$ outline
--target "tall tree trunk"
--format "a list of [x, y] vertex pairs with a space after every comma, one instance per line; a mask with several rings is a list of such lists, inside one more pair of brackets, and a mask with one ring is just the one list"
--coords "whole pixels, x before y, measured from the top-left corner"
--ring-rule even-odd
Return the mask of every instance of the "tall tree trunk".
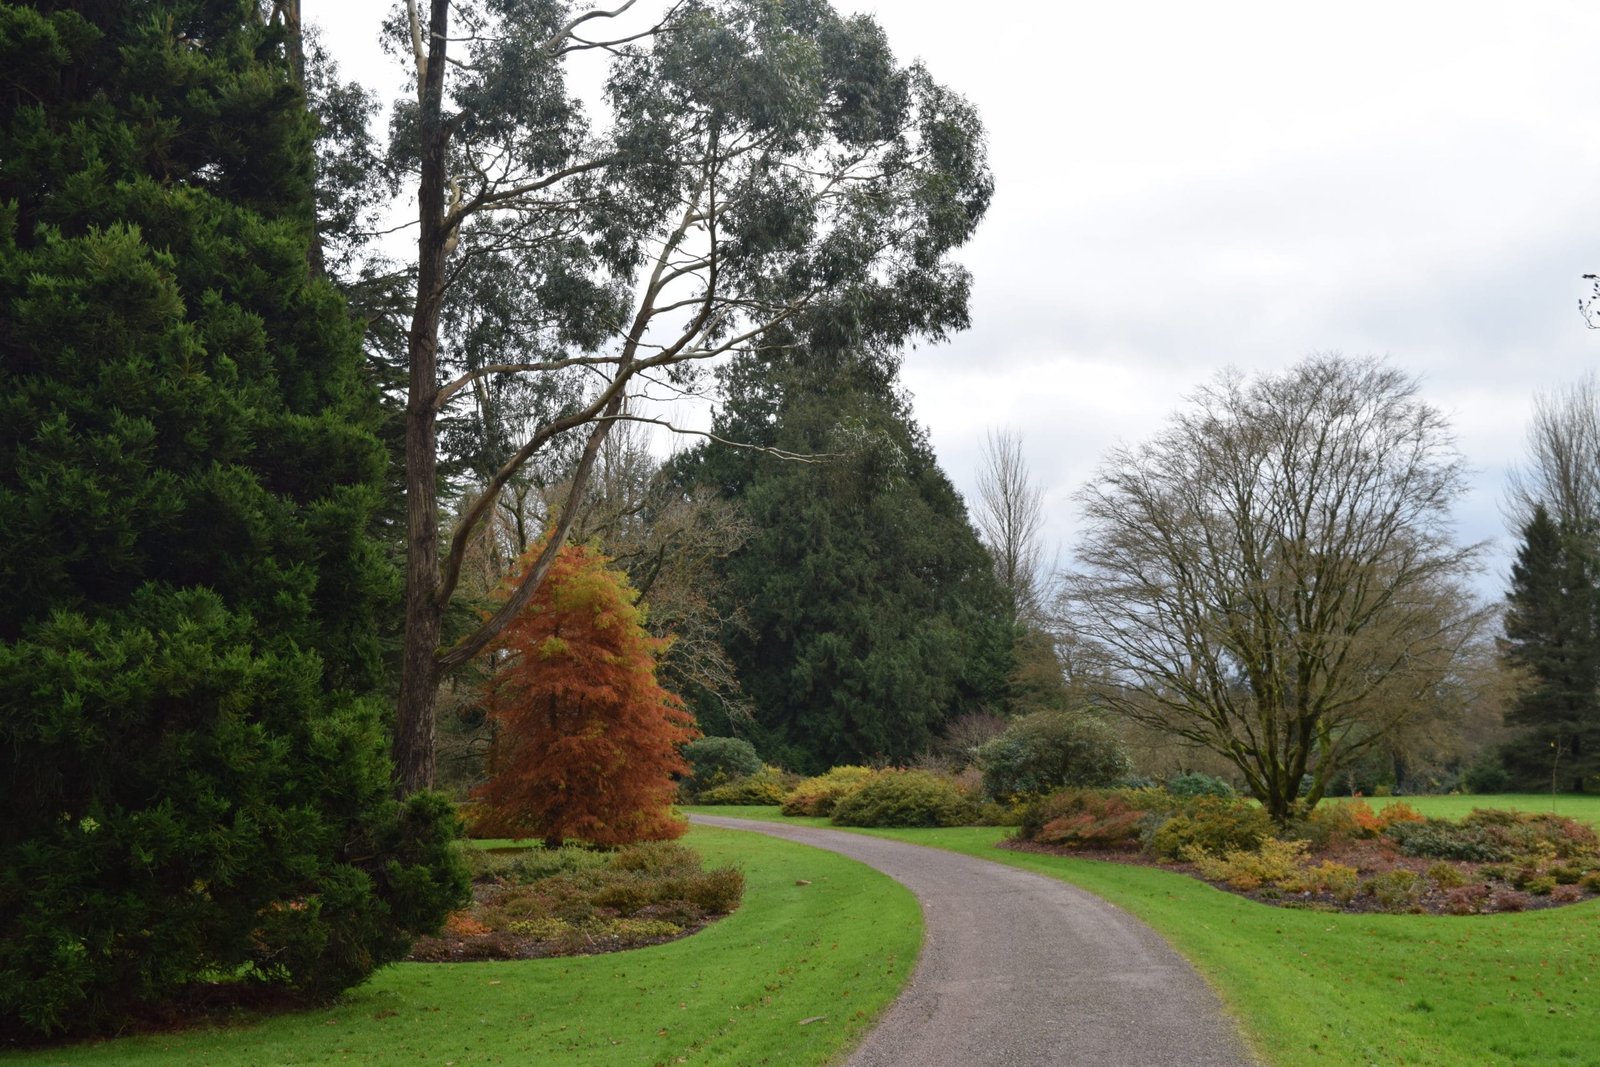
[[448, 7], [447, 0], [432, 0], [426, 63], [419, 58], [421, 169], [418, 192], [419, 216], [417, 303], [408, 337], [409, 379], [405, 420], [407, 525], [405, 611], [400, 692], [397, 703], [393, 748], [397, 791], [402, 796], [433, 786], [435, 767], [433, 737], [440, 668], [437, 661], [443, 610], [439, 600], [436, 420], [438, 341], [448, 235], [445, 205], [447, 131], [441, 119]]

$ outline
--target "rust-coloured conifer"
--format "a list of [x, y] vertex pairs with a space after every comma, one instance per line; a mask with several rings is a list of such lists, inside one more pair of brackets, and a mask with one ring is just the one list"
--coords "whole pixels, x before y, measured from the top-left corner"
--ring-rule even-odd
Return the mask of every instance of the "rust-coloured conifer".
[[[473, 792], [478, 804], [472, 823], [481, 835], [540, 836], [553, 848], [570, 836], [601, 845], [680, 837], [688, 827], [670, 812], [675, 789], [671, 775], [688, 772], [676, 746], [699, 735], [678, 697], [658, 685], [655, 665], [668, 642], [648, 636], [634, 591], [604, 557], [578, 545], [564, 546], [535, 597], [505, 630], [497, 646], [509, 656], [490, 681], [484, 702], [497, 728], [489, 759], [490, 780]], [[520, 567], [532, 566], [543, 544], [532, 547]], [[522, 577], [517, 573], [506, 586], [514, 589]]]

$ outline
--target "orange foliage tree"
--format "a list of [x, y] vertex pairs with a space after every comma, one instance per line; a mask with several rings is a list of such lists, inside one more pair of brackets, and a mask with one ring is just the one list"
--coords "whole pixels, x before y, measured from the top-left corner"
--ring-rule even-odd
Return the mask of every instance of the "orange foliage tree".
[[[688, 773], [677, 746], [700, 735], [678, 697], [658, 685], [656, 664], [669, 642], [648, 635], [636, 593], [604, 557], [577, 544], [563, 547], [531, 603], [506, 628], [496, 646], [506, 657], [486, 688], [485, 706], [496, 727], [489, 757], [489, 780], [475, 790], [474, 832], [484, 836], [540, 836], [553, 848], [570, 836], [603, 845], [677, 838], [688, 826], [670, 811], [676, 789], [671, 775]], [[544, 547], [540, 543], [523, 556], [519, 571], [531, 566]], [[521, 573], [509, 578], [506, 589], [516, 589]]]

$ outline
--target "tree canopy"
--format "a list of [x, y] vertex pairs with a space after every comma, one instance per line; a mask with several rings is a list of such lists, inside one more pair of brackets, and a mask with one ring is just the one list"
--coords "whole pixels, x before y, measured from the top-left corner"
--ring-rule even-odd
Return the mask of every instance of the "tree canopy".
[[320, 994], [340, 990], [406, 951], [411, 933], [436, 925], [465, 888], [448, 848], [455, 817], [436, 797], [392, 800], [383, 713], [384, 668], [376, 618], [395, 603], [398, 576], [371, 534], [386, 456], [372, 433], [376, 398], [363, 381], [359, 334], [332, 288], [307, 277], [312, 215], [311, 118], [289, 72], [283, 35], [247, 0], [178, 0], [172, 3], [0, 5], [0, 399], [0, 758], [0, 1027], [40, 1032], [108, 1026], [192, 983], [238, 974]]
[[1450, 525], [1450, 506], [1464, 488], [1463, 466], [1440, 412], [1417, 397], [1417, 383], [1375, 361], [1316, 355], [1279, 374], [1221, 376], [1148, 443], [1112, 451], [1081, 497], [1086, 519], [1067, 593], [1078, 635], [1101, 646], [1114, 670], [1100, 697], [1124, 713], [1228, 758], [1274, 818], [1287, 818], [1305, 782], [1306, 802], [1315, 804], [1340, 766], [1413, 716], [1451, 670], [1482, 619], [1463, 582], [1475, 567], [1478, 549], [1455, 544]]
[[[914, 336], [936, 337], [965, 324], [968, 277], [947, 255], [972, 234], [992, 192], [981, 128], [971, 107], [917, 65], [901, 66], [871, 18], [839, 15], [824, 0], [682, 0], [654, 24], [623, 25], [631, 5], [580, 14], [552, 0], [434, 1], [425, 8], [409, 4], [390, 34], [415, 71], [417, 95], [395, 118], [389, 163], [418, 193], [419, 226], [406, 354], [407, 625], [394, 749], [403, 791], [432, 781], [433, 696], [441, 680], [483, 650], [533, 596], [565, 539], [608, 430], [619, 419], [640, 417], [629, 402], [647, 386], [691, 388], [697, 364], [736, 352], [846, 347], [891, 348]], [[465, 549], [504, 491], [537, 455], [566, 447], [574, 462], [552, 539], [498, 610], [447, 643], [441, 622], [459, 583]], [[438, 495], [442, 426], [465, 410], [485, 414], [479, 472], [457, 520], [442, 538]], [[566, 87], [570, 57], [602, 47], [610, 57], [604, 104], [591, 118]]]

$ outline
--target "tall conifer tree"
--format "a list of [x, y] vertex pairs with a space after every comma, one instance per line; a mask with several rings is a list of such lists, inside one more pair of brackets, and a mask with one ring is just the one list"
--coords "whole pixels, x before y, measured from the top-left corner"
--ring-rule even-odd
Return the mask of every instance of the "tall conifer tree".
[[465, 888], [447, 847], [453, 819], [436, 797], [394, 802], [382, 718], [385, 675], [374, 619], [396, 603], [397, 576], [371, 535], [386, 460], [371, 430], [375, 398], [362, 379], [358, 334], [331, 288], [309, 278], [312, 123], [286, 65], [284, 37], [250, 0], [176, 0], [166, 3], [0, 3], [0, 285], [0, 779], [0, 1028], [37, 1032], [101, 1027], [216, 974], [239, 974], [318, 993], [342, 989], [406, 950], [408, 933], [434, 925]]
[[1506, 716], [1509, 725], [1526, 727], [1526, 733], [1505, 748], [1505, 762], [1520, 786], [1583, 790], [1585, 781], [1600, 771], [1600, 649], [1597, 643], [1597, 579], [1600, 575], [1592, 542], [1568, 522], [1555, 520], [1541, 504], [1523, 528], [1523, 542], [1513, 563], [1505, 622], [1505, 658], [1525, 673], [1527, 680]]
[[[744, 358], [726, 376], [728, 399], [714, 429], [720, 436], [819, 459], [809, 462], [745, 450], [702, 448], [679, 471], [686, 480], [712, 485], [743, 510], [754, 533], [725, 563], [727, 594], [749, 620], [749, 629], [730, 629], [724, 640], [755, 709], [754, 739], [767, 756], [803, 770], [878, 759], [904, 761], [923, 751], [948, 718], [966, 711], [997, 708], [1004, 702], [1012, 636], [1007, 601], [964, 508], [894, 384], [893, 362], [815, 353], [793, 368]], [[701, 724], [709, 733], [744, 728], [701, 708]]]

